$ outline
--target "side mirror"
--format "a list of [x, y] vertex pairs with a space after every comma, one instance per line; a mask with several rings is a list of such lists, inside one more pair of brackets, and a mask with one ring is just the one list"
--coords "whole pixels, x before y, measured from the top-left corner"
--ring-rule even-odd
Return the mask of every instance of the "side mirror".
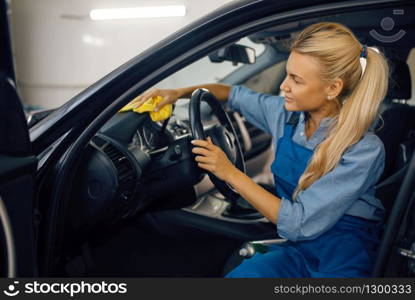
[[219, 63], [225, 61], [231, 61], [235, 66], [239, 63], [248, 64], [253, 64], [256, 60], [255, 49], [246, 46], [235, 44], [217, 50], [208, 55], [211, 62], [215, 63]]

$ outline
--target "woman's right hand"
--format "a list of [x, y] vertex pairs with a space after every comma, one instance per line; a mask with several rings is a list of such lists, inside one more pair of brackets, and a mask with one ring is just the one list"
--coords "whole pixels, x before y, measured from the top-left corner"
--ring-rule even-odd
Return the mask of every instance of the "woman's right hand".
[[162, 108], [166, 105], [170, 104], [174, 104], [178, 99], [180, 96], [178, 90], [174, 89], [163, 89], [151, 88], [136, 98], [132, 103], [134, 105], [134, 109], [139, 107], [146, 102], [150, 98], [159, 96], [163, 98], [163, 100], [155, 107], [154, 111], [156, 112]]

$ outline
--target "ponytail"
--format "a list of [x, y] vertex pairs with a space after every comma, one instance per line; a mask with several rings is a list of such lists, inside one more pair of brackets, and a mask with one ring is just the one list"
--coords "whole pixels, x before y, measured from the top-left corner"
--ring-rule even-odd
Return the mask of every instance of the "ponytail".
[[335, 168], [345, 151], [360, 140], [370, 128], [378, 113], [380, 104], [386, 95], [388, 83], [388, 65], [384, 55], [370, 47], [366, 48], [366, 65], [363, 72], [360, 60], [361, 52], [365, 50], [349, 29], [341, 24], [329, 22], [323, 22], [309, 26], [301, 32], [292, 46], [292, 51], [313, 56], [317, 58], [322, 68], [321, 77], [329, 82], [333, 78], [341, 78], [344, 83], [343, 89], [336, 99], [339, 109], [338, 115], [334, 117], [324, 141], [317, 146], [307, 167], [300, 178], [293, 196], [294, 201], [300, 192], [306, 189], [315, 181]]

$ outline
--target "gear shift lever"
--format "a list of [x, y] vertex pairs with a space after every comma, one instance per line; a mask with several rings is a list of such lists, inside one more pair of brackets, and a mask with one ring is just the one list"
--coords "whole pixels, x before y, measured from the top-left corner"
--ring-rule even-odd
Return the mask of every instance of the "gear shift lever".
[[[223, 212], [223, 216], [231, 218], [242, 219], [259, 219], [263, 217], [260, 213], [242, 198], [238, 198], [240, 199], [232, 199], [227, 209]], [[245, 202], [243, 205], [241, 203]]]
[[[251, 204], [241, 197], [237, 198], [239, 199], [231, 199], [230, 204], [227, 209], [223, 212], [223, 216], [231, 218], [244, 219], [259, 219], [263, 217], [263, 215], [258, 212]], [[274, 187], [269, 185], [263, 184], [259, 184], [260, 186], [274, 194], [275, 194], [275, 192]]]

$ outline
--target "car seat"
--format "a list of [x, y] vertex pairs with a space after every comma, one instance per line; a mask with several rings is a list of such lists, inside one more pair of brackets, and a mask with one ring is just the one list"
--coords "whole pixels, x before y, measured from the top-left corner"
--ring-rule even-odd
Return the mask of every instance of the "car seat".
[[415, 112], [414, 108], [406, 103], [411, 97], [411, 78], [409, 68], [405, 62], [398, 60], [391, 60], [391, 77], [387, 95], [381, 105], [380, 110], [381, 120], [378, 121], [374, 127], [375, 134], [381, 139], [385, 147], [385, 166], [384, 171], [379, 181], [380, 182], [389, 177], [396, 171], [396, 161], [399, 157], [399, 152], [400, 144], [404, 142], [415, 126]]
[[415, 128], [415, 108], [407, 104], [407, 100], [411, 98], [411, 78], [409, 68], [405, 62], [398, 60], [391, 60], [391, 79], [387, 95], [380, 109], [381, 120], [375, 126], [375, 133], [382, 141], [385, 147], [385, 166], [384, 171], [376, 187], [376, 195], [381, 201], [385, 208], [386, 220], [388, 218], [407, 168], [414, 149], [415, 143], [412, 141], [415, 140], [414, 132]]

